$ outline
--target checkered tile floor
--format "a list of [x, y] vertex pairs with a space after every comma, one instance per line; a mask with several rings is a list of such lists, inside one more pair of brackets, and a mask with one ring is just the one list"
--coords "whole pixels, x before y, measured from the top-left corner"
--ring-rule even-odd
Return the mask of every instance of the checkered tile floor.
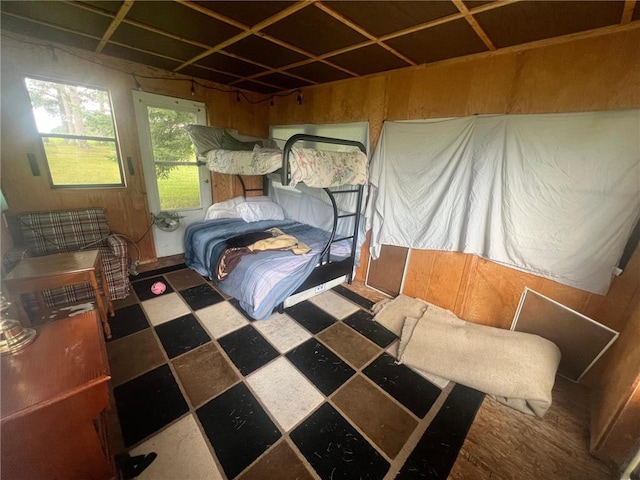
[[[133, 281], [134, 294], [118, 304], [115, 317], [110, 320], [114, 338], [107, 343], [112, 376], [114, 402], [119, 420], [121, 447], [133, 456], [154, 451], [159, 457], [137, 478], [162, 479], [391, 479], [433, 478], [446, 479], [484, 395], [475, 390], [427, 378], [393, 361], [398, 338], [371, 320], [371, 302], [340, 286], [261, 321], [251, 321], [232, 299], [227, 299], [202, 277], [181, 265], [151, 272]], [[152, 294], [150, 286], [160, 280], [168, 286], [162, 295]]]

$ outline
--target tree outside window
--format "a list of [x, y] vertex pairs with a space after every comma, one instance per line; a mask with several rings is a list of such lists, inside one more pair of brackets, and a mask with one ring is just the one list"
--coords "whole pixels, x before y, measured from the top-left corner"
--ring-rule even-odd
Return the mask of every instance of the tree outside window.
[[42, 80], [27, 78], [25, 80], [38, 132], [42, 140], [52, 183], [55, 187], [123, 186], [124, 184], [109, 94], [107, 90]]

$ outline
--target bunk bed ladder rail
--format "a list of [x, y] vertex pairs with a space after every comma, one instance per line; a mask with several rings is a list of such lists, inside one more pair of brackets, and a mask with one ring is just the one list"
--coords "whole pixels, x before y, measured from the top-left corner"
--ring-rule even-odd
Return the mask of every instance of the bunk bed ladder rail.
[[[323, 189], [328, 195], [333, 207], [333, 226], [330, 238], [320, 256], [320, 264], [330, 263], [331, 247], [332, 244], [340, 241], [351, 239], [351, 259], [355, 265], [355, 260], [359, 227], [361, 218], [361, 212], [363, 197], [363, 185], [358, 185], [356, 189], [330, 191], [327, 187]], [[352, 213], [339, 214], [335, 197], [336, 194], [348, 194], [351, 193], [357, 193], [356, 210]], [[354, 217], [354, 223], [352, 235], [344, 237], [336, 238], [337, 227], [339, 220]], [[348, 283], [351, 283], [352, 277], [352, 273], [348, 279]]]
[[[328, 188], [323, 188], [329, 197], [333, 210], [333, 227], [328, 241], [320, 256], [320, 265], [330, 263], [330, 251], [332, 243], [350, 238], [352, 242], [350, 260], [352, 265], [355, 265], [355, 261], [357, 245], [357, 240], [361, 217], [361, 214], [364, 186], [359, 184], [355, 189], [345, 190], [335, 190], [333, 191]], [[302, 141], [340, 145], [344, 145], [356, 147], [366, 154], [366, 148], [361, 142], [331, 138], [305, 134], [296, 134], [289, 138], [284, 147], [281, 174], [281, 183], [286, 186], [289, 185], [290, 178], [289, 165], [289, 156], [295, 143]], [[357, 203], [355, 212], [339, 216], [334, 194], [357, 193]], [[335, 238], [339, 219], [346, 218], [351, 216], [355, 217], [353, 235], [337, 239]], [[352, 283], [353, 271], [352, 269], [347, 278], [348, 283]]]

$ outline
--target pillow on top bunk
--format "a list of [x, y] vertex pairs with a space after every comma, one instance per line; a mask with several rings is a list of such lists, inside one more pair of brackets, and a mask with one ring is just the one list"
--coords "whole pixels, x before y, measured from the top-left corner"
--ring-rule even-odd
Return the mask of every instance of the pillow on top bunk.
[[250, 141], [244, 142], [237, 139], [227, 132], [223, 130], [220, 147], [225, 150], [238, 151], [252, 151], [256, 145], [262, 147], [262, 140]]
[[264, 220], [285, 220], [284, 210], [277, 204], [271, 201], [266, 201], [247, 201], [238, 205], [236, 209], [238, 216], [246, 222], [252, 222]]
[[218, 219], [225, 218], [237, 218], [238, 214], [236, 207], [240, 204], [244, 202], [244, 196], [239, 196], [228, 200], [212, 204], [207, 210], [205, 215], [204, 220]]
[[221, 149], [221, 144], [223, 136], [223, 133], [227, 133], [222, 128], [193, 124], [189, 124], [184, 127], [188, 134], [195, 148], [198, 155], [204, 155], [208, 151], [215, 149]]

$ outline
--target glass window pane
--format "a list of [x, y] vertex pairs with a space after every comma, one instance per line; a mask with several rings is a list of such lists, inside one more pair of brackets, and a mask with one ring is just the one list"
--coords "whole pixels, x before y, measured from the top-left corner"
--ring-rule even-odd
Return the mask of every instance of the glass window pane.
[[31, 101], [38, 131], [42, 133], [61, 133], [75, 135], [107, 137], [111, 138], [115, 137], [110, 101], [107, 91], [98, 89], [26, 78], [26, 83]]
[[121, 174], [115, 142], [111, 141], [71, 140], [67, 139], [42, 137], [52, 179], [54, 185], [97, 185], [104, 184], [121, 185]]
[[166, 166], [156, 165], [156, 170], [161, 210], [195, 209], [201, 207], [199, 175], [198, 167], [190, 165], [180, 166]]
[[192, 112], [187, 112], [176, 110], [153, 107], [148, 107], [148, 115], [153, 153], [155, 162], [165, 162], [169, 161], [178, 162], [194, 162], [196, 159], [196, 155], [193, 145], [184, 128], [188, 124], [192, 124], [197, 122], [196, 115]]
[[[41, 136], [53, 186], [120, 186], [124, 185], [109, 94], [107, 90], [34, 79], [24, 78], [29, 96], [37, 129]], [[69, 135], [75, 138], [52, 138], [49, 134]], [[102, 137], [104, 141], [89, 140], [90, 137]]]

